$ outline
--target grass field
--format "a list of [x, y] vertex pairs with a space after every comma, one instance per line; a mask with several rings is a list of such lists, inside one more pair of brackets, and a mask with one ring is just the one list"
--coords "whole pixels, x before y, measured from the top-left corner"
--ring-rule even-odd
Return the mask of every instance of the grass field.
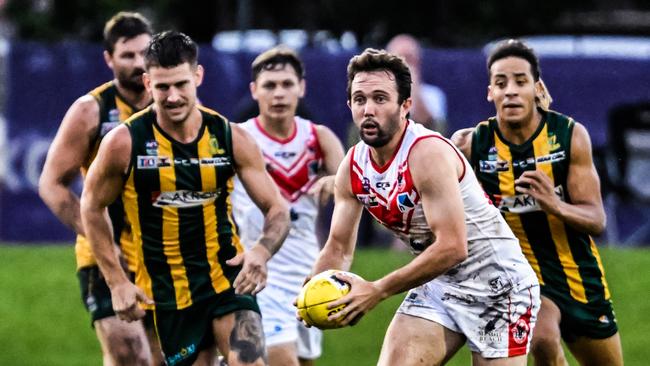
[[[3, 265], [0, 269], [0, 365], [30, 366], [39, 365], [67, 366], [80, 365], [101, 365], [100, 351], [79, 296], [75, 271], [73, 247], [67, 246], [36, 246], [29, 247], [0, 245], [0, 256]], [[648, 340], [650, 325], [645, 315], [650, 313], [650, 249], [623, 249], [610, 247], [601, 249], [622, 336], [626, 365], [648, 365], [650, 361], [650, 344]], [[375, 365], [385, 330], [402, 297], [394, 296], [381, 304], [354, 327], [327, 331], [325, 335], [324, 354], [318, 366]], [[409, 260], [409, 254], [380, 250], [366, 250], [358, 251], [352, 270], [368, 279], [374, 279]], [[470, 354], [464, 348], [449, 365], [470, 365]], [[576, 365], [575, 361], [570, 360], [570, 365]]]

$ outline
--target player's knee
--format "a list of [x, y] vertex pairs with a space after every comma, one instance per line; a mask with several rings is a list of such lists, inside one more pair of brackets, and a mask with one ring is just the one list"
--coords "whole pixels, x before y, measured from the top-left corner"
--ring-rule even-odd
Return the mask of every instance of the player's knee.
[[232, 352], [231, 352], [228, 358], [227, 366], [268, 366], [267, 361], [260, 357], [254, 360], [240, 357]]
[[128, 366], [132, 365], [143, 366], [151, 366], [151, 356], [141, 337], [134, 335], [132, 336], [120, 336], [119, 339], [113, 339], [111, 343], [110, 352], [116, 366], [120, 365]]
[[531, 352], [536, 360], [548, 360], [550, 365], [559, 364], [563, 363], [553, 363], [554, 360], [560, 361], [564, 360], [564, 355], [560, 339], [556, 337], [542, 334], [535, 334], [531, 344]]

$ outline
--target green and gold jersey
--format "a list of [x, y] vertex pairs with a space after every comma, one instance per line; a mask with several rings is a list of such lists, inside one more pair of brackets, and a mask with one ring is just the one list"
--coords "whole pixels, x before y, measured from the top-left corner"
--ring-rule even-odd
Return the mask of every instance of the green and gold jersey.
[[[95, 158], [102, 138], [111, 130], [127, 119], [138, 110], [127, 102], [119, 93], [113, 81], [109, 81], [87, 93], [94, 97], [99, 106], [99, 123], [97, 135], [86, 160], [80, 169], [84, 177], [90, 165]], [[130, 271], [135, 272], [135, 253], [130, 226], [126, 222], [122, 203], [120, 199], [108, 207], [112, 223], [114, 235], [121, 248]], [[76, 240], [75, 249], [78, 269], [96, 265], [95, 259], [89, 244], [85, 237], [78, 235]]]
[[234, 165], [229, 122], [219, 114], [206, 108], [199, 107], [202, 115], [202, 125], [196, 140], [190, 143], [181, 143], [173, 139], [158, 126], [154, 109], [149, 108], [135, 115], [126, 122], [130, 130], [132, 141], [132, 159], [122, 196], [128, 219], [132, 226], [139, 261], [136, 274], [136, 283], [156, 304], [156, 309], [183, 309], [199, 301], [216, 295], [232, 288], [232, 283], [241, 268], [229, 266], [224, 263], [243, 251], [234, 225], [230, 198], [234, 181]]
[[539, 170], [545, 173], [554, 184], [556, 194], [564, 201], [570, 203], [571, 198], [567, 188], [567, 180], [571, 151], [571, 137], [575, 123], [573, 119], [555, 112], [543, 112], [542, 121], [532, 137], [521, 145], [512, 144], [505, 140], [498, 129], [498, 123], [495, 117], [480, 123], [474, 130], [471, 151], [471, 163], [481, 184], [491, 200], [501, 211], [509, 225], [519, 240], [523, 252], [536, 273], [543, 290], [569, 297], [584, 304], [610, 297], [599, 254], [595, 244], [590, 236], [577, 231], [556, 217], [543, 211], [532, 196], [515, 192], [515, 180], [526, 170]]

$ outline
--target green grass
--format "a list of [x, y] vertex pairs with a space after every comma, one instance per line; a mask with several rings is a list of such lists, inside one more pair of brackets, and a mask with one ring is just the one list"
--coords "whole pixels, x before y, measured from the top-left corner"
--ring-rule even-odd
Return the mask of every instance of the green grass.
[[[0, 365], [101, 365], [100, 350], [80, 299], [75, 272], [74, 251], [71, 246], [0, 246], [0, 256], [3, 265], [0, 270]], [[644, 315], [650, 314], [650, 301], [646, 298], [650, 292], [650, 249], [624, 249], [611, 247], [600, 249], [603, 258], [621, 332], [626, 365], [647, 365], [650, 355], [647, 338], [650, 333], [650, 324]], [[318, 362], [318, 366], [372, 365], [376, 363], [386, 328], [402, 297], [395, 296], [380, 304], [354, 327], [325, 331], [324, 356]], [[380, 250], [365, 250], [358, 251], [352, 270], [367, 279], [375, 279], [409, 260], [409, 254]], [[470, 353], [464, 348], [449, 365], [470, 365]], [[575, 361], [571, 359], [569, 364], [576, 365]]]

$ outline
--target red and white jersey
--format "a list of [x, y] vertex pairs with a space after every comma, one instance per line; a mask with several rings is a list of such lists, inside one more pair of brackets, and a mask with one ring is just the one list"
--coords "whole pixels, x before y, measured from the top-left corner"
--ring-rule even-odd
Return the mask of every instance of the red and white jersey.
[[[305, 278], [309, 273], [319, 251], [319, 247], [316, 235], [315, 222], [319, 207], [317, 198], [306, 193], [319, 177], [319, 173], [323, 164], [323, 156], [315, 126], [311, 121], [295, 116], [294, 133], [286, 139], [278, 139], [268, 134], [263, 128], [257, 118], [251, 119], [239, 125], [251, 135], [262, 151], [267, 170], [278, 187], [282, 195], [289, 202], [291, 217], [291, 228], [287, 239], [279, 250], [268, 263], [268, 283], [291, 290], [300, 288]], [[263, 215], [248, 196], [240, 181], [236, 179], [232, 199], [234, 216], [239, 228], [240, 237], [245, 246], [251, 247], [262, 233], [263, 223]]]
[[[522, 282], [536, 281], [534, 273], [522, 253], [516, 238], [498, 211], [489, 201], [464, 156], [451, 142], [436, 132], [427, 129], [419, 124], [409, 121], [404, 132], [399, 147], [390, 161], [383, 166], [378, 166], [371, 158], [370, 147], [362, 141], [352, 148], [350, 167], [351, 185], [353, 193], [375, 219], [392, 231], [411, 247], [413, 253], [418, 254], [436, 240], [426, 220], [418, 191], [414, 185], [408, 163], [410, 151], [418, 141], [431, 138], [439, 139], [448, 145], [456, 154], [463, 164], [464, 170], [459, 183], [464, 209], [468, 243], [468, 258], [433, 281], [442, 281], [459, 288], [487, 294], [501, 293]], [[436, 156], [431, 156], [430, 164], [436, 164]]]

